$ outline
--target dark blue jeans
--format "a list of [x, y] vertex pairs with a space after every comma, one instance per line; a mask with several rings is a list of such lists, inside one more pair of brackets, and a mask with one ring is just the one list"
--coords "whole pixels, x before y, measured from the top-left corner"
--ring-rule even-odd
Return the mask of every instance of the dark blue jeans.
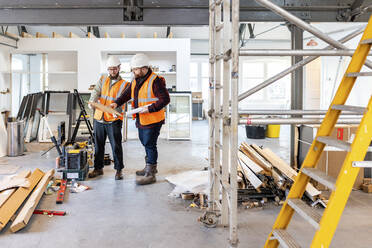
[[139, 138], [142, 144], [145, 148], [147, 158], [146, 159], [146, 163], [154, 165], [157, 164], [158, 155], [157, 146], [157, 142], [160, 132], [161, 127], [162, 125], [160, 123], [159, 125], [151, 128], [145, 129], [139, 128], [138, 130], [139, 134]]
[[104, 166], [103, 162], [104, 160], [105, 148], [105, 144], [107, 136], [108, 136], [111, 145], [114, 161], [114, 167], [117, 171], [124, 168], [123, 160], [122, 139], [121, 129], [122, 127], [122, 121], [118, 120], [114, 122], [106, 124], [94, 120], [94, 128], [95, 150], [95, 154], [94, 165], [95, 169], [102, 169]]

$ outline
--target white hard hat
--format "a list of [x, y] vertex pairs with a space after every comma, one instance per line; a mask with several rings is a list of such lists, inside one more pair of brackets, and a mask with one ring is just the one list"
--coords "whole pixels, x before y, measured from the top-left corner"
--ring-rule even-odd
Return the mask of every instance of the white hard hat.
[[106, 63], [107, 68], [112, 67], [116, 67], [120, 65], [121, 63], [119, 59], [115, 56], [109, 56], [109, 57]]
[[132, 69], [135, 68], [139, 68], [151, 65], [149, 63], [149, 59], [146, 55], [142, 53], [137, 53], [139, 54], [136, 54], [132, 57], [131, 62], [130, 64]]

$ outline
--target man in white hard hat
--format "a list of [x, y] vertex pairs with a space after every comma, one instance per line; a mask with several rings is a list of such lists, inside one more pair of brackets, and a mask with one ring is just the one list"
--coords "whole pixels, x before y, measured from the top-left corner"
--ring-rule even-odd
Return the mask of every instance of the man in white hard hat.
[[156, 180], [158, 152], [157, 149], [157, 142], [161, 127], [164, 123], [165, 117], [164, 107], [170, 102], [169, 94], [166, 88], [165, 79], [157, 75], [151, 70], [148, 57], [144, 53], [140, 53], [133, 56], [131, 60], [131, 68], [134, 75], [134, 79], [131, 83], [131, 86], [126, 89], [111, 105], [112, 109], [122, 105], [131, 99], [132, 99], [132, 108], [142, 108], [142, 111], [134, 115], [139, 134], [139, 138], [145, 149], [146, 155], [146, 164], [145, 168], [136, 172], [137, 177], [135, 182], [139, 185], [142, 185], [154, 183]]
[[[121, 131], [123, 118], [122, 116], [116, 116], [102, 111], [98, 109], [95, 109], [94, 116], [94, 128], [95, 150], [94, 169], [88, 176], [89, 178], [93, 178], [103, 174], [105, 147], [106, 138], [108, 137], [111, 145], [114, 161], [114, 167], [116, 170], [115, 179], [119, 180], [123, 179], [122, 169], [124, 168], [123, 160], [122, 139]], [[110, 56], [107, 61], [107, 66], [108, 74], [101, 77], [97, 83], [91, 94], [90, 101], [93, 102], [98, 102], [104, 105], [109, 106], [116, 100], [130, 83], [122, 79], [119, 74], [120, 70], [120, 62], [118, 58], [113, 56]], [[118, 108], [117, 111], [122, 112], [123, 108]], [[89, 108], [93, 108], [90, 104]]]

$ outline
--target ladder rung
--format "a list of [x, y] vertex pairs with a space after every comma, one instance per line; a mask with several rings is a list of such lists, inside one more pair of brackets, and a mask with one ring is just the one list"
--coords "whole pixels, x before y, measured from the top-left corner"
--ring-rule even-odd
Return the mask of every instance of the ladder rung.
[[317, 137], [317, 141], [318, 141], [325, 144], [341, 149], [345, 151], [349, 151], [351, 146], [351, 144], [347, 142], [333, 138], [329, 136], [319, 136]]
[[371, 44], [372, 43], [372, 39], [365, 39], [367, 40], [363, 40], [359, 43], [362, 44]]
[[282, 247], [287, 248], [300, 248], [300, 246], [286, 230], [282, 229], [274, 229], [273, 231], [273, 235], [278, 241]]
[[321, 215], [311, 207], [309, 206], [304, 202], [300, 199], [296, 199], [295, 198], [291, 199], [288, 199], [288, 205], [293, 209], [306, 220], [313, 226], [317, 229], [319, 228], [319, 223], [321, 219]]
[[353, 73], [349, 73], [345, 76], [349, 77], [353, 77], [366, 76], [372, 76], [372, 72], [355, 72]]
[[364, 114], [364, 113], [366, 110], [366, 108], [357, 106], [343, 105], [334, 105], [333, 104], [332, 109], [337, 110], [347, 111], [352, 112], [359, 114]]
[[336, 188], [336, 179], [332, 177], [325, 174], [325, 172], [321, 171], [316, 168], [309, 168], [303, 167], [301, 170], [303, 173], [320, 183], [325, 186], [334, 191]]

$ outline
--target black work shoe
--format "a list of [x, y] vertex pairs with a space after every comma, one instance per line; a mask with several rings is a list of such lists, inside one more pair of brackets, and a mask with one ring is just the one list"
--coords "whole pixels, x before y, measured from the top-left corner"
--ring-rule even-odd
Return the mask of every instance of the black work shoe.
[[103, 171], [103, 169], [94, 169], [93, 171], [88, 174], [89, 179], [90, 178], [94, 178], [96, 177], [104, 174]]
[[155, 176], [157, 172], [157, 165], [153, 165], [147, 164], [144, 170], [144, 172], [145, 172], [143, 176], [138, 176], [136, 179], [136, 184], [139, 185], [144, 185], [151, 184], [156, 182], [156, 178]]
[[122, 180], [123, 179], [123, 175], [122, 170], [117, 170], [115, 176], [115, 180]]

